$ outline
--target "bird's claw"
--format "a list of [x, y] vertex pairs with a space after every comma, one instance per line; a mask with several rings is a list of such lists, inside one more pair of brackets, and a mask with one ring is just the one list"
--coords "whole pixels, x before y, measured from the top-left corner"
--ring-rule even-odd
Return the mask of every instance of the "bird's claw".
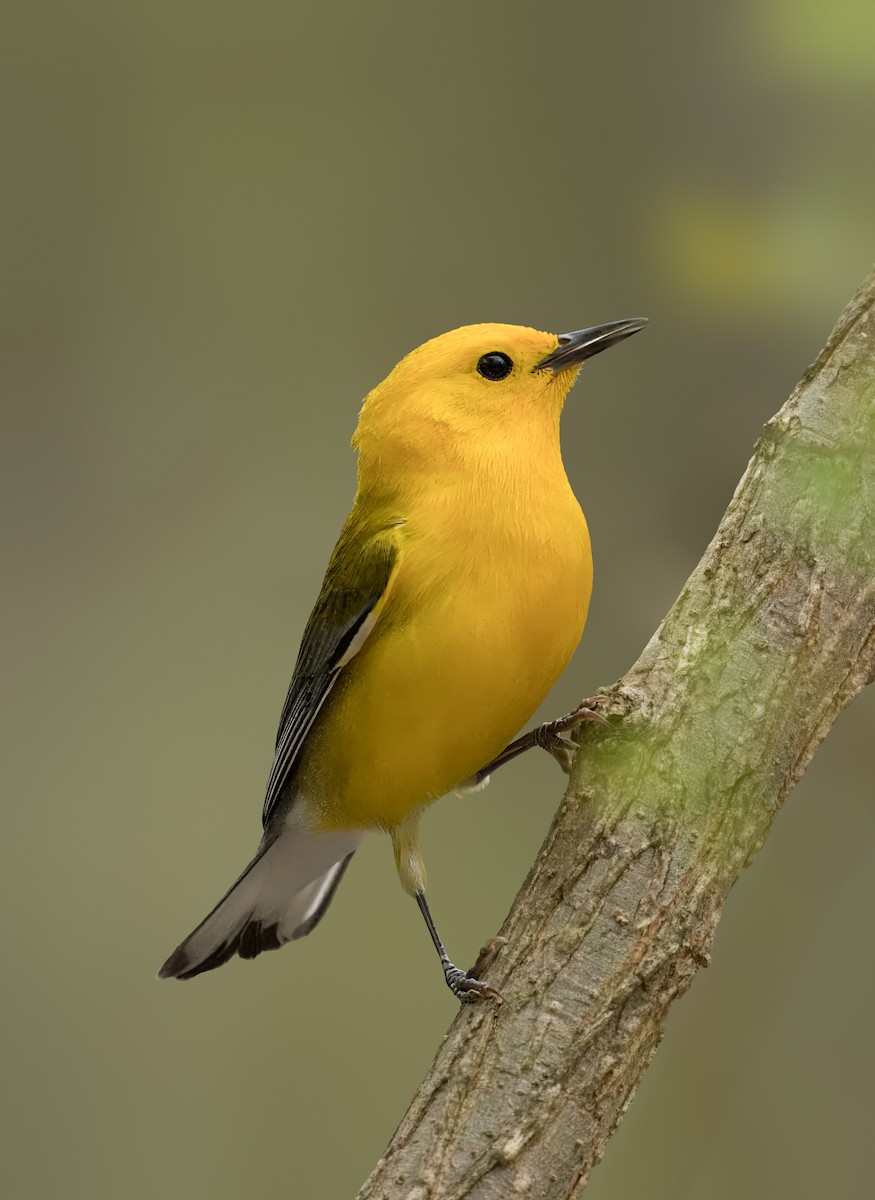
[[[469, 972], [465, 972], [448, 962], [444, 968], [446, 983], [461, 1003], [474, 1003], [484, 1000], [492, 1000], [499, 1005], [503, 1004], [504, 998], [497, 989], [476, 977], [473, 969]], [[476, 966], [480, 964], [489, 943], [487, 943], [478, 957]], [[497, 947], [490, 950], [489, 958], [494, 957]], [[492, 939], [503, 943], [505, 939]]]
[[553, 740], [544, 747], [551, 755], [566, 775], [570, 775], [577, 747], [571, 740], [560, 735], [555, 735]]
[[592, 721], [607, 725], [608, 721], [597, 709], [597, 705], [606, 701], [609, 697], [598, 695], [581, 702], [576, 709], [561, 718], [544, 724], [535, 731], [535, 742], [551, 754], [560, 766], [564, 773], [569, 774], [578, 745], [567, 735], [584, 722]]

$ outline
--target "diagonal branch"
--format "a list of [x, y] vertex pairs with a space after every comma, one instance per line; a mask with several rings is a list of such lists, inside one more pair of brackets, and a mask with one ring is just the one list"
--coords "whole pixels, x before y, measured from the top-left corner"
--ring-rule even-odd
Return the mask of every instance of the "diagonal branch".
[[847, 307], [822, 353], [779, 413], [768, 424], [715, 536], [677, 601], [629, 673], [610, 690], [611, 726], [585, 726], [569, 790], [501, 932], [509, 941], [491, 976], [508, 1001], [502, 1009], [463, 1007], [390, 1146], [359, 1194], [359, 1200], [496, 1200], [520, 1193], [543, 1200], [563, 1200], [581, 1194], [661, 1037], [667, 1010], [707, 960], [719, 915], [732, 884], [760, 847], [779, 808], [840, 712], [875, 675], [875, 272]]

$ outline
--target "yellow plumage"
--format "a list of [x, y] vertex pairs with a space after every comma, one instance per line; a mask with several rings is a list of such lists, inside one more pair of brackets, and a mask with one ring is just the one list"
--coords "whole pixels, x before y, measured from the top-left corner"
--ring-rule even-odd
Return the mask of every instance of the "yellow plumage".
[[[298, 785], [314, 811], [314, 824], [321, 829], [393, 827], [467, 779], [499, 753], [538, 706], [567, 663], [582, 634], [591, 590], [592, 564], [587, 526], [563, 468], [559, 440], [560, 409], [577, 371], [533, 378], [530, 368], [556, 346], [556, 336], [497, 324], [460, 329], [415, 351], [366, 400], [354, 440], [360, 456], [358, 495], [341, 540], [363, 538], [360, 513], [394, 540], [399, 555], [374, 630], [331, 693], [302, 751]], [[498, 384], [465, 370], [479, 359], [478, 347], [514, 345], [521, 376]]]
[[318, 922], [363, 831], [381, 829], [392, 833], [401, 882], [419, 901], [452, 989], [465, 1000], [493, 992], [453, 967], [442, 948], [423, 897], [425, 879], [415, 831], [421, 811], [440, 796], [464, 784], [497, 757], [542, 700], [571, 657], [584, 627], [591, 590], [592, 566], [588, 529], [561, 462], [559, 427], [563, 404], [583, 360], [642, 327], [643, 321], [625, 321], [561, 336], [510, 325], [472, 325], [438, 337], [409, 354], [365, 400], [353, 444], [359, 455], [358, 490], [305, 635], [281, 721], [265, 809], [265, 833], [258, 854], [227, 896], [166, 963], [161, 974], [188, 978], [239, 953], [246, 958], [308, 932]]

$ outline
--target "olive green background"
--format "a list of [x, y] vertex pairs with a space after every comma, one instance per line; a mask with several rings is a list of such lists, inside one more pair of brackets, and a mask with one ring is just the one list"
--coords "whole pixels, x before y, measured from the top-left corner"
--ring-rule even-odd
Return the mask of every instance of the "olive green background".
[[[399, 890], [387, 841], [366, 842], [318, 933], [298, 945], [181, 985], [154, 981], [156, 967], [227, 886], [255, 848], [275, 725], [302, 629], [355, 484], [349, 441], [361, 398], [408, 349], [448, 327], [486, 319], [560, 330], [645, 313], [650, 329], [586, 366], [563, 419], [566, 466], [591, 522], [597, 585], [582, 648], [541, 714], [554, 716], [628, 668], [699, 558], [740, 476], [760, 427], [787, 395], [867, 269], [873, 251], [875, 10], [868, 0], [626, 3], [93, 3], [20, 5], [4, 14], [2, 220], [4, 853], [2, 1194], [11, 1198], [351, 1197], [387, 1142], [455, 1010], [417, 911]], [[874, 855], [872, 696], [843, 716], [728, 904], [710, 968], [671, 1015], [665, 1042], [589, 1191], [593, 1198], [855, 1197], [871, 1185]], [[563, 778], [546, 756], [532, 755], [502, 772], [485, 794], [443, 800], [423, 826], [433, 911], [451, 954], [464, 964], [501, 922], [562, 796]]]

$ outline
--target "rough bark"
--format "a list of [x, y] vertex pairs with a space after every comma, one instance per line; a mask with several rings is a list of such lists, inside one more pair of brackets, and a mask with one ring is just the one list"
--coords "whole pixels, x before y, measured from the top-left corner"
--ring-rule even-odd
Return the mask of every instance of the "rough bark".
[[706, 963], [720, 912], [738, 872], [756, 855], [778, 810], [837, 716], [875, 674], [875, 272], [842, 315], [822, 353], [779, 413], [768, 424], [715, 536], [677, 601], [629, 673], [610, 690], [611, 726], [584, 725], [570, 785], [544, 845], [500, 933], [509, 941], [489, 976], [507, 998], [504, 1007], [462, 1008], [390, 1146], [359, 1194], [359, 1200], [496, 1200], [519, 1194], [542, 1200], [563, 1200], [581, 1194], [658, 1043], [668, 1008]]

